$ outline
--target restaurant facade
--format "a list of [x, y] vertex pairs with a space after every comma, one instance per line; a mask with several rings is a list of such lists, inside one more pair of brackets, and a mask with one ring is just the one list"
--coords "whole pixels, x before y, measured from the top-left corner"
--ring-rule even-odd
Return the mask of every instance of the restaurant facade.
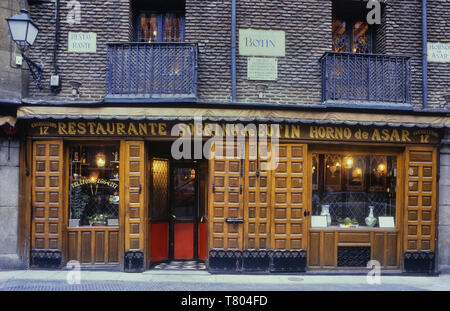
[[[386, 270], [434, 271], [436, 240], [438, 149], [442, 134], [440, 128], [414, 126], [401, 122], [406, 116], [393, 116], [387, 125], [383, 115], [371, 115], [371, 122], [359, 120], [361, 115], [349, 113], [333, 114], [279, 111], [275, 119], [273, 111], [253, 111], [253, 118], [229, 118], [227, 114], [235, 115], [237, 111], [211, 109], [196, 112], [204, 117], [189, 117], [193, 110], [178, 108], [178, 116], [170, 115], [171, 109], [160, 109], [152, 115], [139, 108], [76, 108], [21, 107], [17, 114], [29, 136], [26, 145], [28, 157], [22, 164], [31, 169], [31, 178], [26, 178], [23, 188], [31, 192], [24, 204], [31, 207], [31, 266], [59, 265], [75, 260], [85, 265], [119, 265], [126, 271], [141, 271], [161, 261], [186, 260], [206, 260], [210, 272], [296, 272], [366, 268], [368, 261], [375, 260]], [[333, 117], [355, 118], [353, 122], [332, 122]], [[446, 122], [441, 118], [417, 117], [426, 122]], [[71, 110], [82, 112], [82, 118], [71, 116]], [[314, 118], [326, 117], [325, 122]]]
[[[79, 1], [82, 13], [80, 22], [68, 23], [72, 8], [63, 5], [29, 4], [29, 15], [41, 28], [35, 44], [29, 50], [30, 57], [43, 60], [42, 88], [30, 79], [28, 93], [16, 110], [16, 139], [20, 140], [19, 212], [18, 253], [24, 265], [31, 268], [60, 268], [80, 264], [82, 268], [110, 268], [132, 273], [181, 263], [190, 270], [203, 266], [211, 273], [352, 272], [376, 268], [393, 273], [440, 273], [450, 267], [448, 236], [448, 195], [450, 156], [448, 149], [448, 62], [428, 61], [427, 91], [423, 82], [421, 5], [416, 1], [381, 1], [381, 24], [371, 25], [366, 19], [366, 2], [347, 1], [296, 1], [281, 8], [269, 0], [263, 5], [242, 1], [135, 1], [108, 1]], [[406, 21], [412, 13], [420, 16], [411, 26], [420, 32], [394, 27], [398, 20]], [[428, 0], [428, 12], [449, 10], [441, 1]], [[53, 59], [46, 54], [56, 31], [58, 38]], [[428, 31], [431, 42], [446, 42], [436, 32]], [[429, 25], [437, 22], [439, 15], [428, 13]], [[61, 23], [53, 21], [55, 10]]]

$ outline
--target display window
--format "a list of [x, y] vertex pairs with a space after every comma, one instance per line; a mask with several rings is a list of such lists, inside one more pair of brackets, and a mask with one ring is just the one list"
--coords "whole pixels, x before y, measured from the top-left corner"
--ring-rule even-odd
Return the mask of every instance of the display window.
[[70, 146], [69, 173], [69, 227], [98, 226], [119, 226], [119, 221], [119, 147], [117, 146], [101, 146], [77, 144]]
[[312, 153], [312, 215], [322, 221], [323, 227], [356, 228], [360, 227], [373, 228], [379, 227], [390, 228], [395, 227], [396, 207], [397, 157], [392, 155], [366, 154], [340, 152], [332, 153]]

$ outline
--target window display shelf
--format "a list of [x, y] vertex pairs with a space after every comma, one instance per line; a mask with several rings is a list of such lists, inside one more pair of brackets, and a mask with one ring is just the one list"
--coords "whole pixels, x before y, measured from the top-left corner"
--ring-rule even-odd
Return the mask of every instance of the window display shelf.
[[337, 226], [331, 226], [322, 228], [316, 227], [310, 227], [309, 230], [310, 231], [316, 232], [321, 231], [347, 232], [351, 231], [366, 232], [397, 232], [400, 230], [397, 228], [384, 228], [374, 227], [360, 226], [356, 228], [344, 228]]

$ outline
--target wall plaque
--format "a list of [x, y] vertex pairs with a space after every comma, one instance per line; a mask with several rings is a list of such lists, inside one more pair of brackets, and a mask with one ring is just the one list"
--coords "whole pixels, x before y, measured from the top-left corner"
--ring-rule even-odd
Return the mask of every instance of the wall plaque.
[[96, 33], [90, 32], [69, 32], [68, 39], [68, 52], [83, 53], [96, 53]]
[[285, 56], [285, 32], [283, 31], [264, 30], [246, 29], [239, 29], [239, 51], [240, 55], [251, 56]]
[[252, 57], [248, 58], [247, 73], [247, 79], [250, 80], [276, 81], [278, 77], [278, 62], [276, 58]]
[[450, 43], [430, 43], [429, 41], [428, 46], [428, 52], [427, 50], [428, 58], [427, 56], [428, 62], [450, 62]]

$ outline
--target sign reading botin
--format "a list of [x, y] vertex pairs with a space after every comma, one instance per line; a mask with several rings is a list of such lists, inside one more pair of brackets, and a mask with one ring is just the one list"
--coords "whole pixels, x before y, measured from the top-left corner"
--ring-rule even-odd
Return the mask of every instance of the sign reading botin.
[[239, 29], [239, 51], [240, 55], [249, 56], [269, 56], [278, 57], [285, 56], [285, 32], [283, 31], [262, 30], [248, 29]]

